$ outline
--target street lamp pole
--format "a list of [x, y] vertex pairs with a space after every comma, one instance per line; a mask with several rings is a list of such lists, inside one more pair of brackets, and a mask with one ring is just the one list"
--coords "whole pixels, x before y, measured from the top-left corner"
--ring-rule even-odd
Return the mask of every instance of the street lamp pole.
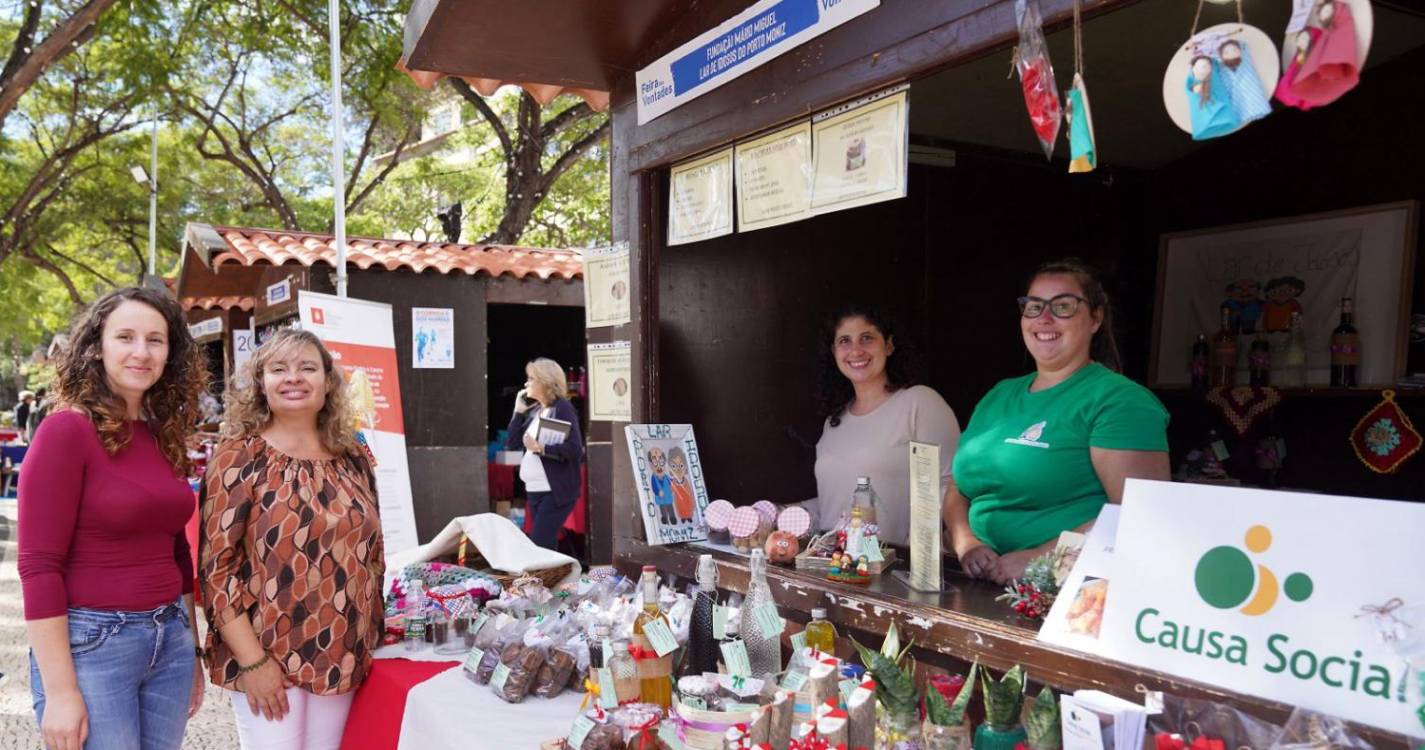
[[336, 285], [337, 296], [347, 297], [347, 254], [344, 199], [345, 195], [344, 172], [343, 117], [341, 90], [341, 70], [339, 0], [329, 0], [330, 67], [331, 79], [332, 177], [333, 181], [334, 241], [336, 245], [336, 264], [337, 268]]
[[147, 272], [149, 276], [154, 276], [156, 272], [156, 220], [158, 189], [158, 114], [155, 108], [154, 115], [151, 126], [151, 137], [149, 187], [150, 198], [149, 205], [149, 226]]

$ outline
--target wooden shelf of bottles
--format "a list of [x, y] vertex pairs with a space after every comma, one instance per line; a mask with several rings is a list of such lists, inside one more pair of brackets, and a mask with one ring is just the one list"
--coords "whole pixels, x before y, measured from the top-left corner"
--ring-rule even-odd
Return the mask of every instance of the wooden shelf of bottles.
[[[1394, 390], [1396, 399], [1425, 397], [1425, 388], [1404, 388], [1392, 386], [1347, 387], [1307, 386], [1304, 387], [1275, 387], [1285, 399], [1308, 398], [1368, 398], [1379, 399], [1383, 390]], [[1159, 386], [1152, 389], [1158, 395], [1178, 398], [1199, 396], [1188, 386]]]

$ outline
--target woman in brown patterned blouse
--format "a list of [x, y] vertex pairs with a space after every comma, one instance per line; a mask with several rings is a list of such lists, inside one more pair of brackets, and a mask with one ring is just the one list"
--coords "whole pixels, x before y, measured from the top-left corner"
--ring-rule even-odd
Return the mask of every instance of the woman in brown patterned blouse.
[[261, 347], [247, 366], [245, 385], [229, 390], [224, 437], [207, 469], [202, 499], [201, 582], [209, 624], [208, 665], [213, 683], [246, 695], [233, 703], [243, 748], [338, 748], [353, 694], [367, 674], [383, 630], [383, 548], [374, 475], [350, 421], [341, 373], [318, 338], [310, 333], [286, 329]]

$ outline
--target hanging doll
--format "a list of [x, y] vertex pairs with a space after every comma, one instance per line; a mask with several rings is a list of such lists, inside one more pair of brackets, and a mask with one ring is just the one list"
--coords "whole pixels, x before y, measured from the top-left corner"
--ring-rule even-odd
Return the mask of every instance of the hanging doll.
[[1315, 43], [1298, 70], [1292, 89], [1294, 94], [1316, 106], [1328, 105], [1356, 86], [1359, 80], [1357, 39], [1354, 21], [1349, 5], [1338, 0], [1324, 0], [1316, 8], [1314, 21], [1319, 25], [1319, 34], [1314, 36]]
[[1295, 83], [1311, 49], [1315, 45], [1321, 30], [1311, 27], [1297, 31], [1295, 53], [1281, 77], [1275, 92], [1276, 99], [1286, 105], [1307, 111], [1315, 104], [1295, 94]]
[[1243, 125], [1256, 121], [1270, 114], [1271, 109], [1257, 71], [1253, 64], [1247, 47], [1234, 39], [1227, 39], [1219, 46], [1218, 55], [1221, 65], [1217, 72], [1221, 83], [1226, 89], [1233, 108]]
[[1234, 110], [1219, 71], [1220, 64], [1207, 54], [1197, 54], [1193, 59], [1186, 85], [1192, 128], [1193, 140], [1206, 140], [1231, 133], [1240, 127], [1241, 121]]

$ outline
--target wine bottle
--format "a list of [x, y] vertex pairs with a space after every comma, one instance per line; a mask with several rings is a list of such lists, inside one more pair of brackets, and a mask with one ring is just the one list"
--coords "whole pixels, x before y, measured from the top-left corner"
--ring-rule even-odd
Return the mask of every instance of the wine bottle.
[[1279, 375], [1276, 379], [1279, 386], [1300, 387], [1305, 385], [1307, 357], [1306, 344], [1302, 324], [1301, 313], [1293, 311], [1281, 361], [1277, 363]]
[[1238, 349], [1237, 337], [1233, 331], [1231, 310], [1224, 307], [1221, 311], [1221, 327], [1214, 337], [1212, 357], [1211, 386], [1231, 386], [1235, 384]]
[[681, 672], [682, 676], [716, 673], [719, 656], [719, 646], [714, 637], [713, 618], [717, 600], [716, 577], [716, 565], [711, 555], [700, 555], [697, 573], [698, 589], [690, 622], [689, 639]]
[[753, 677], [761, 677], [769, 673], [774, 675], [782, 672], [782, 661], [780, 635], [768, 637], [756, 623], [756, 612], [762, 605], [775, 604], [766, 577], [766, 556], [760, 548], [752, 549], [750, 561], [750, 575], [747, 594], [742, 606], [741, 617], [741, 637], [746, 646]]
[[1190, 371], [1192, 388], [1195, 392], [1201, 393], [1206, 391], [1209, 386], [1209, 348], [1205, 334], [1200, 333], [1192, 346], [1191, 355]]
[[1359, 384], [1357, 374], [1361, 354], [1359, 334], [1353, 323], [1353, 299], [1345, 296], [1341, 301], [1340, 321], [1337, 327], [1332, 331], [1330, 349], [1330, 386], [1335, 387], [1355, 387]]
[[1263, 330], [1258, 330], [1255, 337], [1250, 346], [1248, 355], [1249, 373], [1249, 383], [1254, 386], [1267, 386], [1271, 384], [1270, 374], [1272, 357], [1270, 345]]
[[667, 709], [672, 704], [671, 656], [656, 657], [650, 637], [646, 634], [646, 629], [656, 621], [660, 621], [666, 626], [671, 626], [659, 607], [658, 592], [658, 577], [655, 566], [643, 566], [640, 584], [643, 596], [643, 608], [635, 620], [633, 630], [633, 645], [640, 649], [637, 656], [640, 700], [645, 703], [652, 703]]

